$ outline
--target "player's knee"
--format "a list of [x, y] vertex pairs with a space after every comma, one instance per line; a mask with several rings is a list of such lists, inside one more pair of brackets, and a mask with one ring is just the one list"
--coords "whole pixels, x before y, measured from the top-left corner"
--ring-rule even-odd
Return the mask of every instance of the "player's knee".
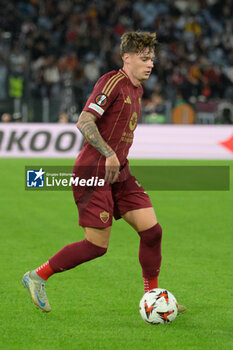
[[96, 257], [100, 257], [106, 254], [107, 252], [107, 248], [103, 247], [97, 247], [96, 252]]
[[106, 254], [108, 248], [107, 247], [103, 247], [95, 244], [96, 243], [93, 243], [86, 239], [85, 242], [86, 240], [86, 244], [88, 247], [89, 251], [93, 258], [95, 258], [103, 256], [105, 254]]
[[153, 246], [158, 243], [161, 242], [162, 236], [162, 228], [158, 222], [157, 224], [149, 229], [138, 233], [141, 238], [141, 241], [147, 245], [149, 246]]

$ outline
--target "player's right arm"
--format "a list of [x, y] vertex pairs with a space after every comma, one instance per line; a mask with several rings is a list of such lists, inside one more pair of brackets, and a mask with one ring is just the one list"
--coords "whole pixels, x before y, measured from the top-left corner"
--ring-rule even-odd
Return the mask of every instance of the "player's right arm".
[[105, 180], [107, 184], [113, 183], [116, 181], [119, 174], [120, 163], [115, 153], [112, 149], [105, 141], [100, 134], [96, 124], [97, 117], [93, 114], [84, 110], [80, 115], [78, 122], [76, 125], [83, 135], [88, 142], [97, 150], [106, 157], [105, 168]]

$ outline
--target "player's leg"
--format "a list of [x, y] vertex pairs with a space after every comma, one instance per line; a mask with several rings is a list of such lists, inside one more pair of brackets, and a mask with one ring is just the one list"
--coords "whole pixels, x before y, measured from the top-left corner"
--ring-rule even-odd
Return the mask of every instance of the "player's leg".
[[[73, 268], [83, 263], [98, 257], [106, 253], [108, 245], [109, 238], [111, 230], [111, 227], [103, 228], [93, 228], [85, 227], [85, 239], [81, 241], [70, 244], [61, 249], [60, 251], [50, 258], [48, 262], [54, 273], [62, 272]], [[47, 279], [47, 275], [42, 273], [43, 269], [37, 271], [40, 277]]]
[[97, 246], [107, 249], [109, 244], [109, 240], [111, 232], [111, 227], [103, 228], [96, 228], [84, 227], [85, 233], [85, 238], [90, 242], [96, 245]]
[[108, 244], [111, 231], [111, 227], [103, 228], [93, 228], [85, 227], [85, 239], [81, 241], [70, 244], [64, 247], [53, 256], [43, 265], [32, 271], [28, 272], [24, 275], [22, 283], [28, 290], [31, 296], [33, 303], [42, 310], [47, 312], [52, 311], [48, 301], [45, 289], [47, 280], [51, 275], [71, 269], [85, 262], [92, 260], [105, 254], [107, 251]]
[[158, 222], [153, 207], [143, 208], [129, 211], [122, 215], [123, 219], [133, 227], [138, 233], [140, 237], [139, 255], [139, 259], [142, 269], [143, 278], [144, 282], [144, 288], [145, 292], [158, 287], [158, 276], [160, 271], [161, 261], [161, 250], [162, 228]]
[[145, 291], [158, 287], [158, 275], [160, 270], [161, 258], [161, 241], [162, 231], [161, 227], [158, 223], [150, 198], [143, 188], [133, 175], [126, 180], [119, 184], [113, 185], [113, 196], [115, 204], [114, 216], [117, 220], [120, 216], [137, 231], [140, 237], [139, 257], [140, 265], [141, 263]]
[[[162, 229], [158, 222], [153, 208], [143, 208], [140, 209], [129, 211], [122, 215], [126, 222], [130, 224], [138, 233], [140, 237], [139, 258], [140, 263], [142, 267], [143, 276], [144, 284], [144, 291], [146, 292], [154, 288], [158, 288], [158, 276], [160, 271], [161, 259], [161, 247]], [[186, 307], [179, 304], [178, 307], [178, 312], [181, 313], [186, 311]]]
[[152, 227], [157, 224], [157, 219], [153, 207], [150, 207], [146, 208], [142, 208], [134, 210], [131, 210], [122, 215], [122, 218], [128, 223], [138, 232], [144, 231], [151, 228]]
[[23, 278], [23, 284], [30, 292], [33, 302], [41, 309], [47, 312], [51, 310], [45, 291], [45, 285], [47, 280], [51, 275], [71, 269], [85, 262], [92, 260], [105, 254], [107, 250], [111, 229], [112, 222], [113, 204], [111, 190], [101, 191], [97, 189], [94, 191], [85, 190], [85, 189], [74, 188], [74, 196], [79, 212], [79, 225], [83, 227], [85, 231], [85, 239], [81, 241], [70, 244], [66, 246], [48, 260], [46, 263], [34, 270], [25, 274]]

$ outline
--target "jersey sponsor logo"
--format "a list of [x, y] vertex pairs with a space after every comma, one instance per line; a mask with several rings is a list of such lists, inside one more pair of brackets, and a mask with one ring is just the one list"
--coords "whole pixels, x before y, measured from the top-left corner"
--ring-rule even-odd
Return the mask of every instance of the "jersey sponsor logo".
[[108, 100], [106, 95], [104, 94], [98, 94], [95, 98], [95, 103], [99, 106], [104, 107], [107, 103]]
[[131, 100], [129, 96], [125, 99], [124, 103], [126, 103], [131, 104]]
[[133, 142], [134, 135], [133, 132], [123, 132], [122, 135], [121, 140], [122, 142], [131, 143]]
[[27, 170], [27, 186], [28, 188], [37, 187], [44, 187], [44, 175], [45, 173], [42, 168], [39, 170]]
[[141, 105], [141, 98], [139, 98], [138, 100], [139, 102], [140, 107]]
[[103, 109], [99, 106], [93, 103], [90, 103], [88, 107], [89, 108], [95, 110], [98, 114], [103, 115], [104, 111], [104, 109]]
[[100, 218], [103, 223], [106, 223], [109, 219], [109, 213], [105, 211], [104, 211], [100, 213]]
[[134, 112], [131, 117], [130, 119], [129, 126], [130, 130], [132, 131], [136, 128], [137, 122], [138, 117], [136, 112]]

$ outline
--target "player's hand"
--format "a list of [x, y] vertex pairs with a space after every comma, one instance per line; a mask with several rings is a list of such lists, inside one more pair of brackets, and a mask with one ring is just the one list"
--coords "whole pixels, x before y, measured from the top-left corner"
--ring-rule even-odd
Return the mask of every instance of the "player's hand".
[[117, 181], [117, 179], [119, 175], [120, 163], [115, 153], [111, 156], [106, 158], [105, 167], [105, 182], [108, 184], [112, 184]]

